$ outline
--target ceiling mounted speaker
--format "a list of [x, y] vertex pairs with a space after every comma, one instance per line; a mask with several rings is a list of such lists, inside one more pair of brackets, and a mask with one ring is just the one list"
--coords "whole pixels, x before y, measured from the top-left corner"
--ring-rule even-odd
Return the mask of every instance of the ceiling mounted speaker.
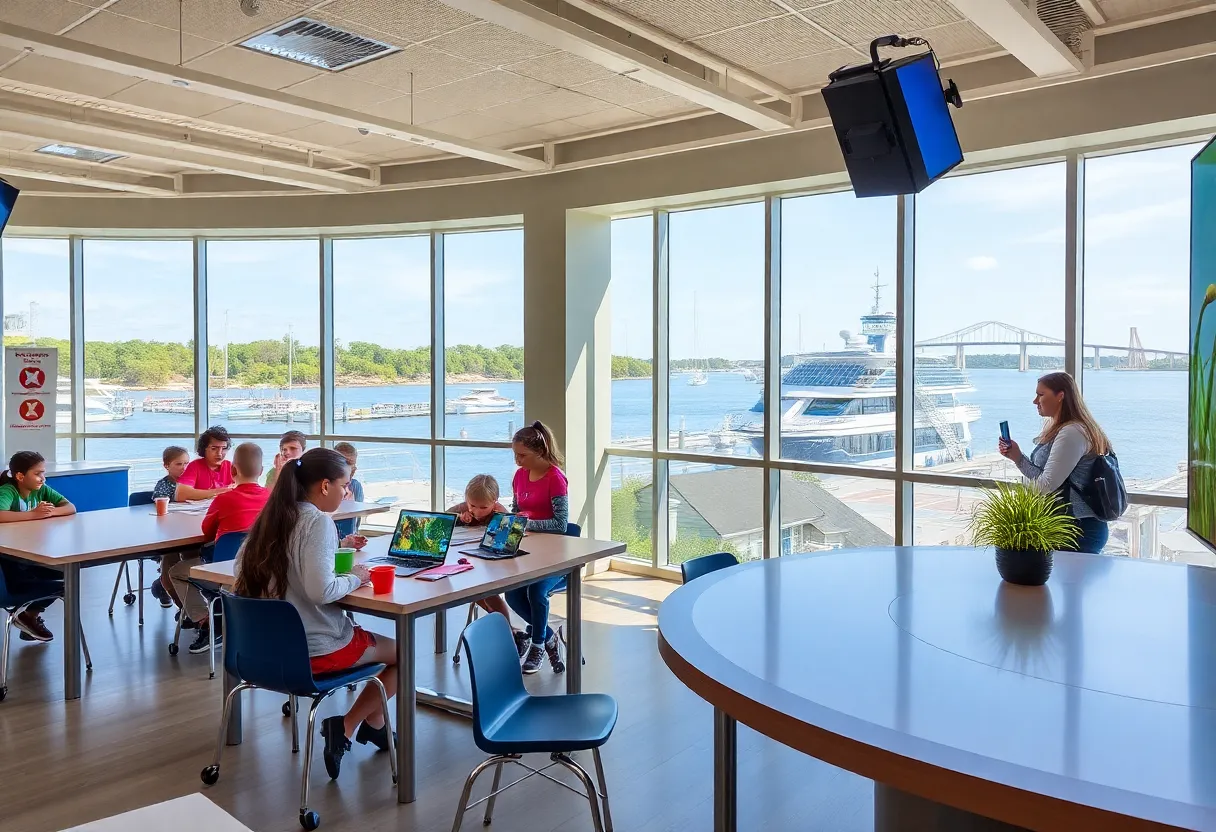
[[256, 16], [262, 11], [262, 0], [240, 0], [239, 4], [242, 11], [246, 15], [251, 17]]

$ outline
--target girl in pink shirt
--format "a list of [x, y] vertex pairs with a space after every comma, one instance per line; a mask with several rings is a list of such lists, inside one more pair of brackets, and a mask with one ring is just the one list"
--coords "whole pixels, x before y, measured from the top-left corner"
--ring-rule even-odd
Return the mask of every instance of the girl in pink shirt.
[[[568, 523], [569, 509], [567, 480], [560, 467], [564, 460], [550, 429], [539, 420], [518, 431], [513, 438], [513, 451], [518, 469], [513, 480], [513, 500], [512, 511], [527, 516], [527, 531], [565, 534]], [[533, 674], [539, 671], [543, 658], [547, 655], [554, 673], [562, 673], [565, 668], [560, 639], [548, 625], [549, 597], [565, 576], [553, 576], [505, 593], [508, 606], [529, 625], [527, 633], [517, 640], [524, 674]]]

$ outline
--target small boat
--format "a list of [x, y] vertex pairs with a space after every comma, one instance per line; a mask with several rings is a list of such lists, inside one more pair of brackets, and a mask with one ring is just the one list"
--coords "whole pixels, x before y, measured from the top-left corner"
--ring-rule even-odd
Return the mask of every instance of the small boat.
[[687, 383], [690, 386], [702, 386], [708, 384], [708, 377], [706, 373], [699, 369], [693, 371]]
[[516, 401], [499, 395], [497, 389], [487, 388], [477, 388], [457, 398], [448, 400], [447, 407], [449, 412], [461, 415], [512, 412], [517, 409]]

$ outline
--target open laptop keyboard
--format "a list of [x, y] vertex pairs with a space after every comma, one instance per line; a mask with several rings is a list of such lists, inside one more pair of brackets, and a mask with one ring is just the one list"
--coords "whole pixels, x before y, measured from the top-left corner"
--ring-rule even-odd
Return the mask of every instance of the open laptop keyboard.
[[390, 564], [394, 566], [417, 569], [420, 568], [427, 568], [440, 565], [440, 563], [430, 559], [390, 555], [386, 555], [369, 559], [372, 562]]

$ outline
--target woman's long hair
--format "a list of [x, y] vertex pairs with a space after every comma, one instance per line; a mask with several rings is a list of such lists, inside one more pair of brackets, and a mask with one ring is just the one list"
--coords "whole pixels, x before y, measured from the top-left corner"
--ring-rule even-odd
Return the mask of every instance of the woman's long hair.
[[336, 480], [346, 475], [349, 469], [344, 457], [335, 450], [314, 447], [297, 460], [289, 461], [282, 466], [269, 499], [256, 518], [242, 549], [240, 571], [234, 590], [239, 595], [249, 597], [269, 597], [284, 598], [287, 586], [289, 539], [298, 522], [300, 513], [299, 503], [306, 499], [309, 488], [324, 480]]
[[1090, 453], [1100, 455], [1108, 454], [1113, 449], [1110, 441], [1086, 405], [1074, 378], [1067, 372], [1061, 371], [1049, 373], [1039, 378], [1038, 382], [1056, 394], [1063, 393], [1060, 410], [1057, 416], [1048, 420], [1040, 434], [1035, 441], [1040, 444], [1053, 440], [1064, 426], [1071, 424], [1077, 424], [1085, 434], [1090, 444]]
[[564, 467], [564, 457], [550, 428], [538, 420], [529, 425], [520, 429], [514, 434], [512, 441], [524, 445], [550, 464], [559, 468]]
[[43, 455], [35, 451], [19, 451], [13, 455], [9, 461], [7, 470], [0, 472], [0, 485], [11, 484], [17, 487], [16, 474], [24, 474], [39, 463], [44, 462]]

